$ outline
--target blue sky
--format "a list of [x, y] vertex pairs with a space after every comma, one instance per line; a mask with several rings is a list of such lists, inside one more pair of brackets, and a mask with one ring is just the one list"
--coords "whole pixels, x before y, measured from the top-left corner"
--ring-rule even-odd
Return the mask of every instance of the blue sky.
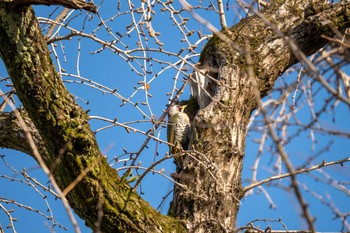
[[[77, 74], [79, 70], [81, 76], [113, 89], [117, 88], [119, 94], [128, 99], [140, 85], [140, 81], [150, 82], [149, 92], [153, 97], [148, 97], [144, 90], [139, 89], [131, 99], [134, 103], [139, 102], [139, 110], [130, 104], [122, 105], [121, 99], [108, 93], [108, 89], [98, 90], [88, 82], [81, 84], [81, 79], [64, 76], [65, 84], [74, 96], [78, 97], [77, 102], [85, 109], [90, 109], [89, 115], [115, 119], [122, 123], [131, 122], [129, 125], [145, 132], [152, 127], [150, 119], [153, 115], [156, 119], [161, 116], [168, 102], [167, 92], [173, 92], [174, 80], [179, 88], [185, 75], [173, 68], [169, 68], [169, 64], [157, 65], [155, 59], [174, 64], [178, 59], [174, 56], [169, 56], [154, 52], [148, 55], [154, 59], [145, 63], [141, 59], [139, 64], [135, 61], [129, 64], [120, 56], [108, 50], [91, 54], [102, 47], [89, 39], [76, 37], [69, 41], [62, 42], [64, 50], [59, 42], [56, 51], [60, 58], [61, 66], [68, 73]], [[47, 185], [47, 179], [34, 160], [28, 156], [15, 151], [2, 149], [0, 155], [6, 155], [0, 162], [0, 197], [15, 200], [19, 203], [29, 205], [47, 215], [52, 211], [56, 221], [68, 228], [68, 231], [55, 227], [55, 232], [72, 232], [72, 226], [69, 221], [60, 201], [48, 194], [49, 207], [42, 197], [46, 192], [42, 190], [38, 191], [24, 183], [24, 178], [20, 173], [24, 168], [30, 176]], [[282, 219], [289, 229], [307, 229], [305, 223], [300, 217], [300, 208], [292, 192], [284, 191], [291, 185], [288, 178], [263, 187], [275, 204], [276, 209], [271, 209], [265, 195], [256, 189], [254, 194], [243, 199], [238, 218], [238, 226], [242, 226], [255, 219]], [[304, 197], [310, 205], [311, 214], [317, 217], [316, 226], [318, 231], [340, 231], [339, 221], [332, 220], [334, 216], [325, 205], [313, 197], [317, 194], [326, 201], [328, 193], [334, 203], [343, 213], [350, 210], [349, 196], [321, 182], [316, 182], [309, 177], [316, 175], [322, 177], [319, 172], [314, 171], [309, 174], [298, 176], [298, 181], [312, 189], [314, 193], [303, 191]], [[331, 150], [326, 151], [313, 161], [314, 165], [322, 162], [322, 160], [331, 161], [349, 157], [350, 145], [347, 138], [336, 137], [315, 133], [317, 143], [312, 144], [311, 132], [307, 130], [285, 147], [292, 162], [297, 166], [302, 164], [310, 156], [325, 147], [329, 142], [334, 141]], [[111, 162], [115, 156], [125, 159], [123, 148], [130, 152], [137, 152], [146, 138], [143, 134], [132, 132], [128, 133], [123, 127], [112, 127], [97, 133], [97, 138], [101, 150]], [[160, 12], [160, 7], [156, 7], [157, 13], [152, 21], [155, 30], [161, 32], [160, 38], [164, 44], [164, 50], [176, 53], [183, 47], [187, 48], [186, 42], [180, 42], [181, 33], [173, 26], [168, 14]], [[0, 202], [6, 208], [15, 210], [13, 216], [19, 219], [15, 224], [17, 232], [50, 232], [51, 222], [33, 211]], [[173, 183], [161, 176], [149, 173], [141, 183], [143, 196], [153, 207], [157, 208], [166, 194], [172, 189]], [[350, 132], [349, 113], [348, 107], [341, 103], [334, 109], [335, 121], [330, 107], [319, 119], [319, 124], [323, 127]], [[251, 129], [248, 134], [246, 152], [243, 171], [243, 185], [249, 184], [246, 180], [251, 178], [253, 165], [260, 145], [255, 140], [262, 137], [259, 131]], [[256, 179], [260, 180], [270, 176], [276, 172], [272, 168], [277, 158], [274, 149], [270, 149], [271, 141], [267, 140]], [[151, 141], [148, 148], [143, 151], [139, 158], [144, 168], [162, 158], [168, 150], [166, 145]], [[96, 15], [91, 19], [83, 12], [76, 11], [71, 17], [71, 25], [79, 29], [84, 25], [87, 33], [93, 31], [100, 21]], [[349, 166], [345, 164], [323, 169], [331, 176], [345, 182], [350, 179]], [[107, 23], [114, 33], [125, 33], [131, 19], [129, 15], [122, 15]], [[116, 3], [106, 2], [100, 10], [100, 17], [106, 20], [116, 14]], [[296, 115], [301, 122], [308, 122], [312, 115], [303, 96], [297, 106], [305, 105]], [[210, 12], [200, 9], [195, 11], [217, 27], [219, 26], [218, 16]], [[185, 12], [183, 17], [191, 18], [188, 24], [190, 30], [202, 30], [203, 34], [209, 34], [204, 27]], [[168, 160], [155, 168], [165, 170], [164, 174], [169, 175], [175, 168], [172, 161]], [[135, 33], [129, 38], [123, 38], [121, 42], [126, 43], [132, 48], [137, 48], [137, 38]], [[4, 211], [0, 211], [0, 223], [5, 232], [12, 232], [6, 227], [9, 223]], [[93, 131], [110, 124], [93, 118], [90, 122]], [[320, 92], [315, 102], [315, 108], [323, 106], [327, 93]], [[109, 35], [102, 26], [96, 33], [99, 37], [113, 41], [113, 36]], [[194, 63], [198, 61], [199, 53], [207, 41], [203, 41], [196, 50], [197, 54], [188, 53]], [[228, 22], [231, 26], [240, 18], [231, 9], [228, 13]], [[270, 225], [277, 229], [283, 229], [280, 223], [261, 222], [257, 223], [263, 229]], [[142, 65], [146, 65], [150, 73], [142, 76], [133, 71], [130, 65], [134, 66], [138, 71], [142, 70]], [[49, 7], [36, 7], [37, 16], [48, 14]], [[166, 128], [160, 128], [155, 132], [162, 140], [166, 140]], [[284, 75], [283, 79], [286, 83], [295, 81], [295, 72], [288, 76]], [[171, 195], [159, 209], [163, 213], [167, 212]], [[6, 68], [0, 63], [0, 77], [7, 77]], [[180, 99], [188, 99], [190, 95], [188, 86]], [[158, 48], [152, 38], [146, 44], [151, 48]], [[82, 232], [91, 232], [79, 219]], [[9, 89], [1, 81], [0, 87], [3, 92]], [[195, 35], [189, 38], [193, 44], [199, 37]], [[77, 63], [79, 42], [80, 43], [79, 66], [77, 71]], [[277, 98], [281, 93], [275, 92], [268, 97]], [[17, 170], [17, 173], [5, 165], [5, 161]], [[290, 134], [296, 131], [298, 127], [290, 127]], [[122, 168], [124, 163], [118, 163], [114, 168]], [[306, 83], [312, 81], [306, 77], [302, 81]], [[129, 7], [122, 4], [122, 12]], [[68, 32], [63, 29], [59, 33], [63, 35]], [[150, 105], [141, 105], [146, 99]], [[12, 181], [3, 175], [18, 179]], [[118, 47], [125, 49], [123, 44], [119, 42]], [[282, 85], [281, 82], [276, 82], [276, 86]], [[298, 95], [302, 95], [301, 90]]]

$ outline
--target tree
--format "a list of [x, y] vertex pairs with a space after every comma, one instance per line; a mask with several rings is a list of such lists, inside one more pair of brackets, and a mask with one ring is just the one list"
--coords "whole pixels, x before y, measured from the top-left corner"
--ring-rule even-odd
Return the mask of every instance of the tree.
[[[342, 164], [350, 160], [345, 157], [339, 161], [323, 162], [315, 167], [311, 167], [312, 156], [306, 160], [296, 169], [285, 147], [302, 132], [308, 131], [349, 138], [347, 131], [323, 129], [316, 124], [321, 114], [336, 104], [350, 106], [349, 79], [344, 70], [348, 54], [345, 30], [349, 25], [349, 2], [329, 3], [322, 1], [258, 1], [259, 8], [237, 1], [247, 13], [246, 17], [229, 29], [225, 19], [223, 2], [211, 3], [208, 8], [219, 14], [222, 30], [215, 30], [212, 25], [196, 14], [195, 8], [204, 8], [201, 2], [193, 6], [183, 0], [180, 7], [171, 1], [166, 2], [156, 1], [128, 2], [126, 12], [122, 11], [124, 3], [118, 2], [118, 13], [106, 20], [101, 19], [99, 6], [81, 1], [0, 1], [0, 53], [15, 89], [1, 95], [9, 97], [3, 103], [8, 104], [14, 91], [24, 108], [1, 113], [1, 146], [21, 151], [33, 156], [48, 176], [59, 197], [81, 217], [89, 227], [98, 232], [230, 232], [235, 229], [240, 200], [253, 188], [275, 179], [290, 177], [292, 191], [295, 195], [309, 230], [315, 232], [314, 222], [296, 175], [325, 166]], [[190, 74], [185, 68], [191, 67], [193, 71], [188, 79], [192, 86], [193, 97], [187, 101], [192, 122], [193, 132], [190, 148], [174, 155], [164, 155], [138, 177], [132, 169], [139, 171], [138, 158], [151, 140], [165, 143], [157, 134], [164, 123], [166, 112], [156, 119], [153, 114], [147, 115], [138, 105], [146, 105], [151, 113], [150, 101], [139, 103], [123, 97], [118, 89], [110, 89], [81, 76], [78, 65], [75, 79], [122, 99], [122, 105], [133, 105], [153, 126], [148, 130], [142, 130], [121, 123], [116, 119], [109, 121], [113, 126], [118, 125], [129, 131], [138, 131], [146, 135], [146, 140], [137, 152], [124, 152], [129, 157], [126, 171], [123, 176], [111, 167], [99, 149], [94, 132], [90, 129], [88, 113], [81, 108], [62, 82], [62, 77], [71, 74], [63, 69], [57, 56], [55, 66], [47, 46], [51, 46], [52, 55], [58, 56], [54, 45], [75, 37], [86, 38], [93, 40], [101, 45], [95, 53], [109, 49], [126, 61], [143, 80], [135, 90], [145, 92], [145, 99], [151, 98], [152, 80], [171, 67], [177, 71], [177, 76]], [[253, 111], [257, 127], [263, 127], [263, 140], [268, 136], [273, 148], [270, 152], [274, 153], [286, 169], [286, 174], [279, 174], [259, 183], [253, 178], [251, 185], [242, 187], [242, 168], [245, 155], [247, 131]], [[163, 173], [153, 169], [162, 162], [174, 158], [181, 160], [172, 177], [175, 183], [173, 199], [168, 216], [161, 215], [137, 194], [135, 190], [149, 171]], [[169, 52], [153, 21], [158, 12], [167, 12], [182, 35], [182, 39], [188, 46], [177, 53]], [[327, 92], [326, 102], [307, 125], [302, 125], [295, 115], [298, 111], [299, 104], [305, 101], [314, 102], [314, 87]], [[186, 27], [189, 18], [183, 17], [186, 11], [214, 34], [200, 53], [199, 64], [195, 62], [198, 46], [204, 39], [201, 34], [195, 44], [189, 37], [195, 33]], [[67, 7], [54, 19], [38, 19], [48, 28], [44, 36], [30, 4], [55, 4]], [[84, 9], [82, 30], [90, 26], [88, 22], [96, 13], [100, 20], [99, 26], [89, 33], [73, 28], [68, 8]], [[278, 78], [289, 68], [298, 63], [302, 64], [298, 80], [289, 81], [272, 92]], [[131, 15], [131, 24], [126, 26], [126, 31], [109, 27], [109, 23], [122, 14]], [[170, 103], [177, 102], [188, 80], [178, 90], [175, 77]], [[101, 28], [114, 39], [109, 41], [101, 40], [97, 35]], [[347, 215], [339, 212], [337, 217], [341, 218], [343, 228], [348, 230]], [[278, 95], [278, 99], [271, 102], [261, 100], [271, 94]], [[313, 79], [309, 87], [302, 84], [303, 75]], [[53, 33], [56, 27], [66, 28], [63, 34]], [[330, 68], [336, 78], [324, 79]], [[308, 95], [306, 99], [296, 93], [300, 88]], [[288, 96], [295, 92], [293, 103], [288, 105]], [[130, 35], [130, 45], [124, 44], [124, 39]], [[283, 112], [278, 119], [274, 118], [275, 111]], [[297, 128], [285, 133], [293, 123]], [[159, 65], [159, 71], [153, 71], [153, 64]], [[163, 58], [152, 57], [156, 53], [160, 53]], [[315, 58], [308, 57], [321, 50]], [[245, 227], [255, 229], [254, 224]], [[261, 148], [266, 143], [261, 139]], [[168, 62], [164, 55], [171, 57]], [[288, 112], [284, 107], [292, 107]], [[134, 32], [138, 39], [132, 38]], [[186, 50], [186, 56], [180, 55]]]

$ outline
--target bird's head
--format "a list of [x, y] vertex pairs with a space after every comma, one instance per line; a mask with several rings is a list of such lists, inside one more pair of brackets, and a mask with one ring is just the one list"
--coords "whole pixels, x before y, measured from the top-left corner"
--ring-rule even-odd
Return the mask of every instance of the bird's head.
[[174, 105], [170, 107], [169, 110], [169, 116], [171, 116], [175, 115], [175, 114], [180, 112], [184, 112], [184, 109], [188, 106], [184, 105], [180, 106], [182, 105]]
[[179, 104], [179, 110], [180, 112], [184, 112], [184, 110], [187, 106], [188, 105], [184, 105], [180, 106]]

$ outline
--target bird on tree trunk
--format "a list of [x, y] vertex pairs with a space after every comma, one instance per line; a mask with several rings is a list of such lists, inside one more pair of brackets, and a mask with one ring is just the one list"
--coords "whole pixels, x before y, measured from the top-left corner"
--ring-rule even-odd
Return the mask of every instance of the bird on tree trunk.
[[170, 152], [171, 154], [175, 154], [181, 151], [182, 150], [187, 150], [189, 146], [191, 134], [192, 132], [190, 122], [188, 115], [184, 112], [186, 105], [182, 106], [178, 105], [174, 105], [169, 108], [169, 113], [168, 111], [169, 117], [167, 131], [167, 138], [169, 143], [173, 144], [174, 145], [169, 145]]

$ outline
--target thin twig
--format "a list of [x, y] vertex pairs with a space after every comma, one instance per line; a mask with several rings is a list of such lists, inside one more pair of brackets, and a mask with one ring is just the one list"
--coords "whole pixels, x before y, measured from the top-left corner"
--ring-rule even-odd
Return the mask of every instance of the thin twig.
[[270, 177], [268, 178], [249, 185], [244, 188], [243, 189], [244, 192], [247, 192], [249, 190], [261, 185], [272, 181], [281, 179], [292, 176], [292, 175], [296, 175], [309, 172], [315, 170], [319, 169], [323, 167], [331, 166], [333, 165], [340, 164], [342, 165], [343, 163], [350, 162], [350, 157], [340, 160], [331, 162], [325, 162], [325, 161], [320, 164], [312, 166], [312, 167], [300, 169], [294, 171], [293, 174], [289, 173], [287, 173]]

